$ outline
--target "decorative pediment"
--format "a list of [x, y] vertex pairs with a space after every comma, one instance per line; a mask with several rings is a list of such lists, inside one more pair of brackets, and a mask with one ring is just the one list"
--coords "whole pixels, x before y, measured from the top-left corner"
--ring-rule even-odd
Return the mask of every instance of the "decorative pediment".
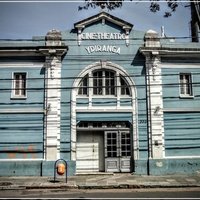
[[123, 20], [116, 17], [105, 12], [102, 12], [98, 14], [85, 19], [74, 24], [74, 27], [78, 29], [83, 29], [87, 26], [96, 22], [102, 20], [102, 23], [105, 23], [106, 20], [121, 27], [122, 29], [130, 31], [132, 29], [133, 25]]
[[107, 22], [109, 22], [119, 27], [123, 30], [124, 30], [126, 37], [126, 42], [127, 46], [129, 43], [128, 38], [129, 40], [129, 34], [133, 26], [133, 25], [125, 21], [107, 13], [103, 11], [98, 14], [85, 19], [74, 24], [75, 29], [79, 30], [78, 31], [78, 40], [79, 46], [81, 43], [81, 34], [84, 29], [89, 26], [95, 23], [100, 22], [104, 25]]

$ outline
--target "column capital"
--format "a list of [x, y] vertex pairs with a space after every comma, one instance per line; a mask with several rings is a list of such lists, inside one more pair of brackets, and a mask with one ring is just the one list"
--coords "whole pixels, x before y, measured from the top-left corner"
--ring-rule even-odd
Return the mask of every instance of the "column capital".
[[62, 44], [62, 36], [60, 31], [55, 29], [53, 29], [49, 31], [48, 32], [45, 37], [45, 45], [48, 46], [61, 46]]
[[158, 47], [162, 46], [160, 44], [160, 39], [157, 32], [153, 30], [148, 30], [145, 34], [145, 39], [144, 37], [145, 43], [145, 47]]

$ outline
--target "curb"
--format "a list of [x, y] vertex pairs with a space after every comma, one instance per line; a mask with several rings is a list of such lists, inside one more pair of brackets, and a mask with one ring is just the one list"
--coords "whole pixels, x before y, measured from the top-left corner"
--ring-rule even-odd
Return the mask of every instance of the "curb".
[[19, 186], [15, 185], [17, 186], [2, 186], [1, 185], [0, 190], [24, 190], [27, 188], [24, 186]]
[[183, 188], [190, 187], [200, 187], [200, 185], [183, 184], [181, 185], [138, 185], [140, 184], [134, 185], [123, 184], [119, 185], [78, 185], [78, 189], [135, 189], [152, 188], [176, 188], [185, 187]]
[[178, 188], [183, 187], [181, 188], [192, 187], [200, 187], [200, 185], [190, 184], [169, 185], [149, 184], [146, 185], [142, 184], [136, 184], [132, 185], [128, 184], [120, 184], [118, 185], [40, 185], [20, 186], [16, 185], [8, 186], [2, 186], [1, 185], [0, 190], [29, 190], [33, 189], [37, 190], [42, 189], [55, 189], [60, 190], [79, 189], [136, 189], [153, 188]]
[[67, 185], [57, 186], [53, 186], [47, 185], [49, 186], [26, 186], [25, 189], [30, 189], [28, 190], [33, 189], [63, 189], [61, 190], [66, 189], [78, 189], [78, 186], [74, 185]]
[[78, 189], [78, 186], [74, 185], [69, 185], [55, 186], [47, 185], [45, 186], [16, 186], [4, 187], [0, 187], [0, 190], [26, 190], [37, 189], [35, 190], [44, 189], [59, 189], [61, 190], [66, 189], [64, 190], [71, 189]]

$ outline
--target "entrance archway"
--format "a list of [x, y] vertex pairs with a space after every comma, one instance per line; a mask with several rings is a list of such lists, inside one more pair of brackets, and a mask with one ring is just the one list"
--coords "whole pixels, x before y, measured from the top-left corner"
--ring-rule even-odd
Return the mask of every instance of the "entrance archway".
[[76, 168], [78, 173], [85, 172], [130, 172], [131, 168], [131, 133], [130, 129], [131, 125], [129, 122], [122, 121], [114, 122], [111, 121], [107, 122], [90, 122], [82, 121], [77, 124], [77, 147]]
[[[75, 80], [73, 85], [71, 105], [71, 159], [77, 161], [77, 172], [81, 171], [85, 172], [100, 171], [126, 172], [131, 170], [130, 168], [131, 164], [130, 160], [138, 158], [138, 149], [137, 106], [137, 95], [135, 85], [133, 81], [126, 71], [120, 66], [110, 62], [97, 62], [91, 65], [90, 65], [83, 70]], [[88, 124], [88, 127], [83, 130], [78, 126], [82, 123]], [[94, 128], [95, 123], [103, 123], [102, 127]], [[122, 126], [122, 123], [128, 123], [131, 125], [127, 128]], [[116, 127], [106, 127], [112, 123], [118, 124]], [[86, 151], [85, 160], [83, 157], [83, 149]], [[104, 164], [98, 164], [104, 159]], [[112, 147], [107, 144], [110, 142], [112, 143]]]

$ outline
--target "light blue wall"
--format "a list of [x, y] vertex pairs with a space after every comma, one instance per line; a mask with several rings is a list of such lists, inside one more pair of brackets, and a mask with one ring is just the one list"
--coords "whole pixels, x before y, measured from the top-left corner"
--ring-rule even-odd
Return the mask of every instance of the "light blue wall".
[[189, 112], [185, 112], [181, 113], [165, 113], [164, 117], [165, 127], [165, 156], [200, 156], [200, 122], [199, 124], [200, 118], [200, 112], [195, 113]]
[[[165, 150], [165, 156], [171, 156], [169, 157], [180, 156], [189, 156], [187, 157], [196, 156], [200, 156], [200, 114], [199, 110], [200, 106], [200, 94], [199, 85], [194, 83], [198, 83], [200, 79], [200, 68], [192, 68], [190, 67], [186, 68], [183, 65], [183, 68], [176, 68], [177, 65], [169, 64], [170, 68], [166, 68], [162, 69], [163, 85], [163, 90], [164, 114], [164, 128]], [[179, 73], [191, 73], [192, 77], [193, 87], [193, 97], [185, 98], [180, 98], [179, 79]]]
[[[174, 65], [174, 68], [168, 68], [170, 69], [164, 68], [162, 69], [163, 87], [163, 92], [164, 108], [185, 109], [183, 108], [192, 109], [199, 108], [200, 104], [200, 91], [198, 81], [199, 83], [200, 75], [200, 68], [176, 68]], [[182, 73], [191, 73], [192, 77], [193, 87], [193, 97], [195, 98], [180, 98], [179, 79], [179, 74]], [[170, 67], [173, 67], [173, 64], [169, 64]], [[200, 63], [199, 61], [199, 65], [200, 67]], [[185, 65], [186, 64], [182, 65], [185, 66]]]
[[[0, 159], [34, 159], [43, 158], [43, 151], [44, 129], [43, 125], [44, 117], [44, 72], [42, 67], [34, 67], [30, 67], [29, 63], [31, 60], [34, 64], [34, 60], [31, 58], [22, 59], [16, 58], [18, 59], [12, 58], [14, 59], [1, 59], [1, 67], [0, 80], [1, 80], [0, 101]], [[21, 99], [12, 98], [12, 80], [14, 72], [27, 72], [27, 98]], [[7, 65], [8, 63], [12, 64], [12, 67]], [[23, 62], [23, 67], [19, 64]], [[39, 60], [41, 66], [42, 66], [41, 60]], [[3, 66], [5, 62], [5, 67]]]
[[31, 113], [25, 114], [17, 114], [11, 113], [13, 114], [0, 114], [0, 138], [1, 136], [0, 145], [0, 159], [30, 159], [43, 158], [43, 114], [29, 114]]
[[[44, 71], [42, 67], [30, 67], [28, 63], [26, 68], [26, 66], [22, 67], [18, 66], [18, 62], [15, 62], [16, 66], [17, 67], [7, 67], [5, 63], [5, 67], [1, 67], [0, 79], [1, 81], [2, 86], [0, 92], [1, 92], [0, 105], [0, 109], [4, 109], [13, 107], [12, 108], [12, 109], [17, 108], [24, 108], [35, 109], [35, 108], [39, 109], [43, 109], [44, 88]], [[14, 72], [26, 72], [27, 74], [27, 98], [25, 99], [13, 99], [11, 98], [12, 88], [12, 77]], [[11, 61], [7, 61], [12, 63], [12, 59]]]

